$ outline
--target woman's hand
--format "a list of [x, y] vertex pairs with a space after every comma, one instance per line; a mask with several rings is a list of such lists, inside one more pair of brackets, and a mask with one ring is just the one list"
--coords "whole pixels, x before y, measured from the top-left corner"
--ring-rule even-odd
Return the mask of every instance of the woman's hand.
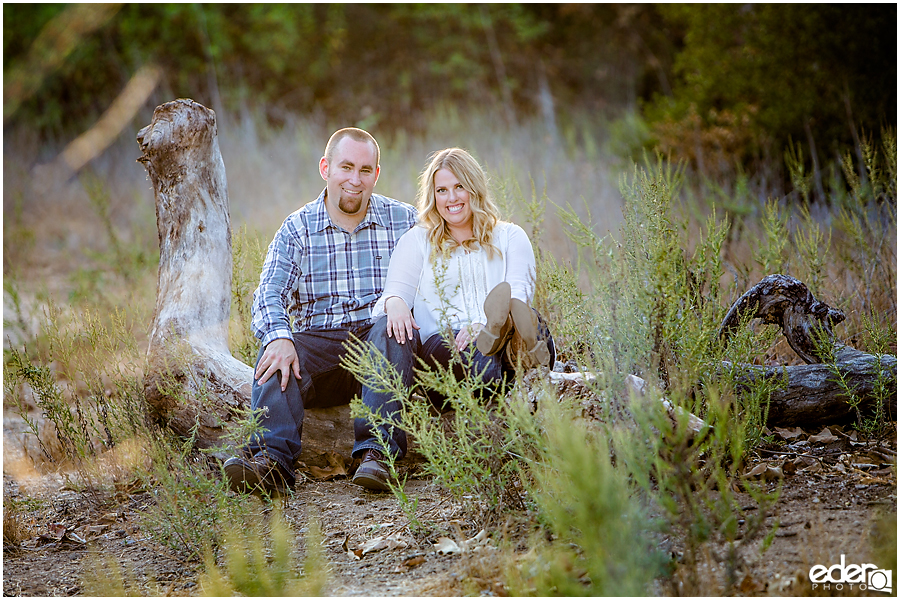
[[415, 320], [409, 308], [403, 300], [397, 296], [392, 296], [385, 301], [385, 310], [387, 317], [387, 333], [388, 337], [394, 337], [398, 343], [405, 344], [407, 339], [413, 339], [413, 330], [420, 329]]
[[461, 352], [471, 343], [475, 341], [477, 337], [484, 325], [480, 323], [475, 323], [462, 328], [458, 333], [455, 339], [457, 349]]

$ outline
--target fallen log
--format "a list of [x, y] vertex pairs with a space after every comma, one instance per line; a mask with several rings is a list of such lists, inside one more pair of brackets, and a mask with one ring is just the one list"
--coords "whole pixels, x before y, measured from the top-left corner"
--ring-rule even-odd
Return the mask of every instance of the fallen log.
[[[139, 131], [137, 138], [142, 154], [138, 161], [144, 164], [154, 189], [160, 250], [156, 305], [152, 321], [144, 381], [144, 393], [152, 415], [180, 436], [194, 437], [196, 447], [209, 448], [219, 444], [228, 427], [250, 407], [252, 368], [232, 356], [227, 342], [231, 302], [232, 250], [225, 167], [218, 145], [215, 112], [191, 100], [179, 99], [156, 107], [151, 123]], [[301, 459], [313, 464], [321, 453], [334, 452], [349, 455], [353, 443], [352, 424], [347, 406], [322, 409], [307, 409], [304, 425], [304, 451]]]
[[726, 343], [742, 322], [759, 317], [764, 323], [780, 325], [789, 345], [808, 364], [823, 362], [822, 352], [834, 344], [833, 326], [843, 321], [846, 317], [841, 311], [815, 299], [805, 284], [795, 278], [780, 274], [773, 274], [765, 277], [737, 300], [725, 316], [719, 330], [719, 338]]
[[897, 358], [890, 355], [875, 356], [846, 346], [839, 346], [832, 363], [766, 367], [742, 364], [733, 365], [740, 379], [749, 384], [767, 381], [775, 385], [768, 398], [766, 425], [783, 427], [827, 424], [857, 421], [862, 417], [872, 415], [879, 411], [890, 420], [896, 420], [897, 408]]
[[780, 325], [789, 344], [807, 365], [765, 367], [752, 365], [726, 363], [726, 368], [734, 369], [738, 379], [750, 386], [764, 380], [775, 384], [768, 400], [767, 425], [772, 426], [813, 425], [851, 421], [878, 412], [896, 421], [897, 381], [897, 358], [890, 355], [872, 355], [836, 342], [832, 327], [845, 319], [843, 312], [816, 299], [804, 283], [794, 278], [779, 273], [765, 277], [737, 300], [725, 316], [719, 330], [719, 336], [725, 344], [741, 324], [757, 317], [765, 323]]

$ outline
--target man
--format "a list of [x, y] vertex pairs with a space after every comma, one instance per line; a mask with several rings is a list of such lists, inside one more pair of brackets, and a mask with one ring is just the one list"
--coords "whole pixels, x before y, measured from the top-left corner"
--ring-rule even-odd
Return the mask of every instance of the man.
[[[381, 295], [391, 253], [398, 238], [415, 224], [416, 212], [410, 205], [373, 193], [380, 171], [380, 149], [374, 138], [363, 130], [348, 127], [332, 134], [318, 168], [327, 186], [317, 199], [288, 216], [270, 244], [254, 299], [252, 324], [261, 346], [254, 373], [251, 407], [260, 417], [262, 432], [254, 436], [241, 454], [227, 460], [223, 468], [233, 490], [280, 494], [295, 484], [294, 461], [300, 454], [304, 408], [345, 404], [361, 390], [354, 376], [340, 366], [344, 342], [352, 336], [367, 340], [372, 308]], [[365, 419], [355, 419], [353, 456], [363, 459], [353, 481], [370, 489], [388, 489], [383, 451], [402, 457], [406, 451], [406, 436], [402, 431], [383, 428], [373, 432]], [[393, 415], [399, 408], [394, 401], [373, 399], [372, 411]]]

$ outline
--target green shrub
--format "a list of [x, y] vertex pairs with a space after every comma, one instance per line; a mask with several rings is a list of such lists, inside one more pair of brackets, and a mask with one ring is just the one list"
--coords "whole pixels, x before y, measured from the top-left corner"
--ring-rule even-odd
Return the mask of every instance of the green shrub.
[[322, 596], [327, 580], [327, 566], [322, 545], [323, 538], [317, 520], [310, 517], [305, 538], [305, 557], [303, 561], [302, 574], [296, 571], [294, 553], [294, 532], [284, 519], [279, 509], [275, 509], [268, 519], [258, 518], [230, 528], [227, 533], [223, 550], [223, 566], [218, 565], [211, 552], [207, 552], [204, 559], [206, 572], [201, 579], [202, 592], [203, 596], [224, 597], [237, 595], [253, 597], [298, 596]]
[[542, 410], [534, 417], [520, 412], [513, 428], [519, 432], [517, 452], [530, 458], [521, 465], [526, 486], [538, 520], [546, 529], [541, 540], [534, 542], [530, 556], [509, 572], [507, 583], [512, 595], [563, 596], [638, 596], [650, 594], [652, 581], [663, 572], [662, 553], [656, 549], [645, 505], [628, 479], [628, 473], [612, 462], [605, 430], [590, 430], [578, 414], [550, 394], [543, 394], [539, 400]]
[[232, 295], [232, 317], [230, 322], [229, 345], [234, 357], [254, 367], [259, 350], [259, 341], [254, 334], [251, 327], [253, 294], [258, 284], [266, 251], [261, 245], [258, 237], [250, 234], [246, 225], [234, 232], [232, 247], [233, 253]]
[[[361, 342], [350, 347], [342, 364], [374, 390], [391, 393], [403, 400], [400, 414], [392, 417], [374, 413], [362, 404], [358, 397], [352, 400], [351, 409], [353, 416], [367, 418], [373, 426], [403, 427], [415, 440], [419, 450], [427, 460], [422, 468], [423, 474], [430, 476], [458, 501], [466, 500], [493, 515], [503, 506], [521, 507], [521, 502], [515, 490], [503, 405], [495, 406], [487, 399], [493, 391], [477, 375], [457, 381], [453, 373], [453, 366], [459, 363], [459, 356], [447, 367], [429, 368], [419, 365], [417, 382], [423, 387], [446, 397], [446, 410], [453, 411], [448, 419], [443, 419], [428, 398], [416, 395], [410, 396], [410, 390], [405, 389], [396, 371], [370, 343]], [[403, 506], [408, 504], [401, 482], [393, 491]], [[389, 462], [394, 469], [392, 457]]]
[[229, 495], [228, 483], [215, 463], [193, 449], [193, 438], [180, 444], [169, 436], [161, 434], [145, 441], [151, 465], [140, 475], [149, 485], [154, 501], [141, 516], [142, 524], [155, 540], [187, 559], [199, 559], [209, 548], [217, 548], [222, 544], [227, 527], [246, 519], [252, 509], [245, 495]]

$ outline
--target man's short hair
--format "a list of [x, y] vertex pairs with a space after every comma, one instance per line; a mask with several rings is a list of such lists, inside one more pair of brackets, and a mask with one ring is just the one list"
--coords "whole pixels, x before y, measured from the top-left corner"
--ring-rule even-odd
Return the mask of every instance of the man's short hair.
[[326, 146], [324, 155], [330, 166], [335, 148], [342, 139], [348, 137], [358, 142], [366, 142], [370, 143], [374, 146], [376, 153], [375, 167], [377, 168], [380, 163], [380, 148], [377, 142], [373, 136], [364, 130], [353, 127], [347, 127], [336, 131], [330, 138]]

